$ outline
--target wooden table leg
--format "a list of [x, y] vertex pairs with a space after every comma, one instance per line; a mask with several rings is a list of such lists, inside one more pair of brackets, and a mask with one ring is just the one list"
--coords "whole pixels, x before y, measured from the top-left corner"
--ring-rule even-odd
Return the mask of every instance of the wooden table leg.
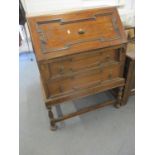
[[48, 114], [48, 115], [50, 119], [51, 130], [54, 131], [57, 129], [56, 122], [54, 120], [54, 115], [52, 111], [52, 107], [51, 106], [47, 106]]
[[131, 91], [132, 87], [131, 89], [132, 85], [131, 84], [133, 79], [132, 79], [134, 75], [134, 72], [135, 62], [136, 61], [130, 60], [127, 74], [125, 86], [123, 96], [123, 100], [122, 105], [126, 105], [129, 97], [131, 95]]
[[118, 90], [119, 88], [117, 96], [117, 101], [115, 105], [116, 108], [120, 108], [122, 100], [123, 88], [124, 87], [119, 87]]

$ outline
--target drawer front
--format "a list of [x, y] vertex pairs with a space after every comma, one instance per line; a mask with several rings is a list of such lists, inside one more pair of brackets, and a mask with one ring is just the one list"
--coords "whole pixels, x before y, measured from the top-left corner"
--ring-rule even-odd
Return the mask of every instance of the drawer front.
[[107, 51], [99, 50], [94, 52], [90, 52], [82, 54], [78, 54], [73, 56], [69, 56], [64, 59], [63, 58], [57, 59], [56, 60], [47, 62], [47, 64], [42, 64], [43, 67], [41, 69], [49, 73], [43, 75], [43, 78], [46, 80], [57, 77], [63, 75], [68, 74], [71, 72], [78, 72], [85, 69], [89, 69], [90, 68], [99, 66], [104, 63], [115, 62], [113, 61], [118, 61], [118, 54], [116, 49], [112, 49], [110, 50], [105, 50]]
[[94, 87], [107, 80], [111, 80], [115, 78], [119, 77], [120, 71], [120, 65], [119, 63], [108, 66], [100, 67], [99, 67], [95, 69], [92, 69], [88, 71], [78, 74], [74, 74], [67, 77], [60, 77], [53, 80], [47, 82], [47, 87], [49, 94], [49, 96], [61, 95], [67, 93], [80, 90], [82, 89], [86, 89], [90, 87]]

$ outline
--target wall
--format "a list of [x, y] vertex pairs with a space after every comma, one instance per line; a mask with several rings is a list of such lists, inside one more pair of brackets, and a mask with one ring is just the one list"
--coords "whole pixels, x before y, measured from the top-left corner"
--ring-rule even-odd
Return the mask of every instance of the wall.
[[123, 7], [119, 9], [119, 10], [122, 20], [125, 24], [134, 25], [134, 1], [136, 0], [22, 0], [25, 9], [27, 14], [27, 16], [31, 16], [38, 15], [47, 14], [65, 11], [69, 11], [83, 9], [89, 8], [106, 6], [113, 5], [123, 5]]
[[22, 0], [25, 4], [28, 16], [39, 14], [45, 14], [49, 13], [58, 12], [64, 10], [73, 10], [82, 9], [88, 7], [93, 7], [103, 5], [115, 5], [118, 0]]
[[[134, 25], [134, 1], [136, 0], [21, 0], [26, 11], [27, 16], [32, 16], [46, 14], [54, 13], [59, 12], [83, 9], [90, 8], [106, 6], [122, 5], [123, 7], [120, 8], [119, 11], [123, 23], [126, 24], [130, 25]], [[28, 37], [30, 36], [30, 35], [28, 31], [27, 24], [26, 26]], [[22, 39], [25, 39], [24, 35], [22, 35]], [[20, 31], [22, 31], [21, 29], [20, 27]], [[23, 32], [22, 34], [24, 34]]]

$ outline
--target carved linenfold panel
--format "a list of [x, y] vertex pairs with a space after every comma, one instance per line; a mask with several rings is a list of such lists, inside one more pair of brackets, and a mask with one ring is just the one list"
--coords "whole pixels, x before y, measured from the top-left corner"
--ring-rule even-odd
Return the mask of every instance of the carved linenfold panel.
[[44, 53], [66, 50], [71, 48], [75, 45], [79, 45], [85, 43], [94, 42], [96, 41], [101, 43], [115, 40], [120, 39], [120, 34], [116, 19], [112, 12], [110, 13], [96, 14], [91, 17], [87, 18], [69, 20], [59, 19], [54, 19], [42, 21], [38, 21], [36, 24], [36, 28], [39, 35], [41, 50]]

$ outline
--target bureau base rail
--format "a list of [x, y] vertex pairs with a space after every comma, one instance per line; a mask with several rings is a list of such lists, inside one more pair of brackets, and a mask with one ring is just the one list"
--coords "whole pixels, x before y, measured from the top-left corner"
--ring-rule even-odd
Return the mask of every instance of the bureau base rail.
[[73, 117], [86, 113], [100, 108], [110, 105], [116, 103], [116, 100], [108, 100], [110, 101], [106, 101], [106, 102], [91, 106], [83, 108], [75, 112], [68, 114], [65, 115], [59, 118], [53, 120], [56, 122], [59, 122]]
[[52, 111], [52, 106], [46, 106], [48, 110], [48, 114], [50, 119], [51, 129], [52, 131], [53, 129], [53, 131], [57, 129], [56, 123], [62, 121], [63, 121], [70, 118], [86, 113], [100, 108], [110, 105], [114, 105], [117, 109], [118, 108], [121, 106], [122, 96], [123, 88], [122, 86], [117, 90], [119, 90], [117, 94], [117, 97], [114, 99], [109, 100], [102, 103], [86, 107], [79, 110], [78, 111], [67, 114], [60, 116], [59, 116], [56, 118], [54, 118], [54, 115]]
[[53, 131], [57, 129], [56, 123], [59, 122], [60, 122], [73, 117], [78, 116], [85, 113], [96, 110], [97, 109], [110, 105], [115, 105], [115, 107], [119, 107], [116, 105], [117, 101], [116, 99], [112, 99], [114, 100], [109, 100], [99, 104], [91, 106], [86, 107], [79, 110], [75, 112], [63, 115], [63, 116], [56, 118], [54, 118], [54, 116], [52, 112], [52, 107], [47, 107], [49, 115], [51, 127], [51, 131], [52, 129]]

